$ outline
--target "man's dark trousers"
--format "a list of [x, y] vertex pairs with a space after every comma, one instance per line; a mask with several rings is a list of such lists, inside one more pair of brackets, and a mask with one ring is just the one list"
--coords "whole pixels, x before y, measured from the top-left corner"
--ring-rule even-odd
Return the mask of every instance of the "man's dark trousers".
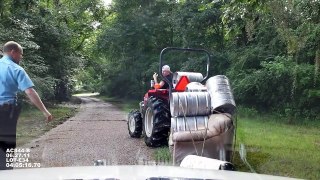
[[6, 164], [6, 157], [12, 155], [14, 155], [14, 153], [6, 153], [7, 149], [14, 149], [16, 146], [16, 130], [17, 122], [21, 110], [21, 106], [9, 105], [0, 105], [0, 170], [12, 169], [12, 167], [7, 167]]

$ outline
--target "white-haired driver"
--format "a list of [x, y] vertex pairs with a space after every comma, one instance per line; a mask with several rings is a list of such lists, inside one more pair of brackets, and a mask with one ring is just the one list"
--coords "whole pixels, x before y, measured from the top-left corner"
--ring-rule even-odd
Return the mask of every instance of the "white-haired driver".
[[[158, 89], [167, 89], [169, 88], [169, 84], [166, 81], [162, 80], [161, 80], [159, 84], [157, 79], [158, 75], [157, 73], [156, 73], [154, 73], [153, 77], [155, 84], [155, 88]], [[168, 65], [164, 65], [162, 68], [162, 75], [168, 79], [170, 83], [171, 82], [172, 84], [172, 73], [169, 66]]]

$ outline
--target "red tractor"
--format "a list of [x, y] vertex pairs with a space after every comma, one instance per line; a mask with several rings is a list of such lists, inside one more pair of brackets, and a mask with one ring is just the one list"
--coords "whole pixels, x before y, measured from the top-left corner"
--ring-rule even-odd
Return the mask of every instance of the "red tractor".
[[[182, 154], [198, 154], [196, 143], [203, 142], [202, 148], [207, 148], [208, 152], [201, 150], [203, 156], [224, 160], [230, 160], [234, 134], [234, 129], [232, 117], [235, 111], [235, 105], [228, 79], [222, 75], [215, 76], [208, 79], [210, 58], [210, 54], [207, 50], [200, 49], [180, 48], [170, 47], [162, 50], [160, 54], [159, 73], [162, 79], [169, 84], [169, 89], [150, 89], [145, 95], [143, 99], [140, 103], [140, 109], [131, 111], [128, 116], [128, 129], [131, 137], [138, 138], [142, 135], [147, 146], [156, 147], [169, 144], [172, 148], [174, 144], [179, 151], [180, 146]], [[172, 83], [162, 75], [163, 60], [164, 54], [169, 51], [176, 51], [201, 53], [206, 56], [206, 74], [204, 78], [201, 73], [195, 72], [177, 72], [173, 73]], [[215, 144], [215, 147], [204, 146], [206, 141]], [[193, 145], [185, 144], [191, 141]], [[190, 149], [195, 148], [195, 151]], [[179, 160], [186, 156], [184, 155]]]
[[165, 89], [151, 89], [145, 94], [144, 99], [140, 104], [140, 110], [135, 110], [130, 112], [128, 119], [128, 128], [130, 136], [136, 138], [140, 138], [143, 133], [146, 145], [152, 147], [156, 147], [164, 145], [168, 143], [168, 140], [167, 140], [170, 129], [170, 121], [171, 117], [169, 107], [169, 91]]
[[[178, 91], [184, 91], [185, 88], [189, 80], [181, 78], [179, 83], [171, 82], [161, 74], [163, 64], [163, 60], [164, 54], [168, 51], [176, 50], [177, 51], [190, 51], [206, 53], [207, 55], [207, 74], [203, 81], [208, 77], [209, 69], [210, 55], [207, 51], [195, 49], [173, 48], [169, 47], [162, 50], [160, 54], [159, 73], [162, 79], [164, 79], [169, 85], [169, 89], [150, 89], [145, 95], [142, 102], [139, 103], [140, 109], [131, 111], [128, 117], [128, 128], [130, 136], [136, 138], [140, 138], [143, 133], [146, 145], [152, 147], [156, 147], [168, 144], [168, 138], [170, 130], [171, 125], [170, 102], [170, 93]], [[174, 89], [172, 83], [177, 84]]]

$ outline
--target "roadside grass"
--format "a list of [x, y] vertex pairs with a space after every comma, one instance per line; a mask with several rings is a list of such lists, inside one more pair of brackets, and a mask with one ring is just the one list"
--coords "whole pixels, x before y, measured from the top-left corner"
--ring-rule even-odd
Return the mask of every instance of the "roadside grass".
[[157, 162], [160, 162], [165, 163], [169, 165], [170, 165], [174, 164], [172, 162], [172, 157], [171, 155], [168, 147], [162, 147], [155, 149], [154, 153], [154, 157]]
[[320, 160], [320, 133], [319, 122], [318, 126], [310, 125], [293, 125], [277, 122], [273, 120], [268, 121], [257, 118], [238, 118], [237, 138], [236, 142], [237, 152], [234, 161], [234, 163], [240, 171], [250, 171], [241, 160], [238, 152], [240, 144], [245, 144], [247, 151], [247, 160], [254, 170], [258, 173], [309, 179], [320, 179], [320, 168], [319, 164]]
[[20, 146], [27, 143], [36, 138], [39, 137], [44, 134], [51, 129], [61, 124], [71, 117], [74, 116], [77, 111], [77, 108], [64, 106], [58, 105], [60, 106], [55, 106], [48, 108], [48, 109], [54, 117], [54, 120], [48, 123], [46, 122], [44, 117], [43, 114], [39, 110], [32, 106], [27, 106], [23, 107], [22, 111], [19, 118], [17, 126], [17, 146]]

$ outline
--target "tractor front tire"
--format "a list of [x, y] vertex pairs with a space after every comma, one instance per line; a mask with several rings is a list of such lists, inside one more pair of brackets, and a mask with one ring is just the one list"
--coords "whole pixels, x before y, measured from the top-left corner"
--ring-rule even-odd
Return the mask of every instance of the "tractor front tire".
[[128, 129], [130, 137], [136, 138], [140, 138], [142, 133], [142, 121], [141, 112], [140, 114], [139, 110], [133, 110], [129, 113], [128, 117], [127, 126], [128, 124]]
[[151, 96], [148, 100], [147, 103], [146, 110], [144, 114], [143, 134], [146, 145], [150, 147], [157, 147], [165, 145], [168, 145], [168, 136], [171, 124], [171, 117], [169, 108], [167, 103], [165, 103], [162, 99], [156, 98]]

